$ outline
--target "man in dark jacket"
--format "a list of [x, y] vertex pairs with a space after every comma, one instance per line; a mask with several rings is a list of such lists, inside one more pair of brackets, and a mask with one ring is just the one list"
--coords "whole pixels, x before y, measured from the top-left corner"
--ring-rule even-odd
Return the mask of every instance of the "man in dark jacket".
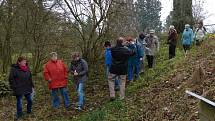
[[27, 63], [26, 59], [23, 57], [19, 57], [17, 61], [17, 64], [13, 64], [11, 67], [9, 78], [9, 82], [10, 86], [13, 91], [13, 93], [16, 97], [17, 102], [16, 104], [17, 110], [16, 117], [17, 119], [23, 116], [22, 108], [22, 98], [24, 95], [27, 101], [27, 113], [31, 113], [32, 111], [32, 101], [31, 94], [33, 90], [34, 85], [33, 84], [32, 80], [32, 76], [28, 66]]
[[72, 60], [70, 68], [70, 71], [73, 76], [75, 82], [77, 93], [78, 91], [78, 110], [81, 111], [83, 107], [84, 103], [84, 83], [87, 79], [88, 75], [88, 66], [87, 62], [83, 59], [81, 57], [79, 52], [77, 52], [72, 55]]
[[128, 57], [132, 55], [134, 53], [127, 48], [128, 47], [123, 46], [124, 41], [125, 42], [124, 38], [121, 37], [117, 39], [117, 42], [115, 47], [111, 48], [112, 62], [110, 70], [110, 73], [108, 77], [109, 88], [110, 92], [110, 96], [111, 100], [115, 99], [115, 92], [114, 85], [115, 77], [119, 76], [118, 77], [120, 81], [120, 99], [124, 99], [125, 95], [125, 90], [126, 76], [128, 68]]
[[177, 32], [172, 24], [169, 28], [168, 38], [168, 42], [167, 42], [169, 45], [169, 59], [171, 59], [175, 57], [175, 54], [177, 42]]

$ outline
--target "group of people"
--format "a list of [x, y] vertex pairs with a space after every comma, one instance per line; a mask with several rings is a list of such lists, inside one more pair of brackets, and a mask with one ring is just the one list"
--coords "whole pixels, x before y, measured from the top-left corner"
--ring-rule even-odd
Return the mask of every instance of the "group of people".
[[[104, 45], [105, 49], [105, 57], [106, 73], [106, 77], [108, 77], [108, 81], [110, 94], [110, 99], [113, 100], [115, 99], [115, 92], [119, 87], [120, 91], [120, 99], [124, 99], [125, 97], [125, 87], [126, 83], [128, 83], [134, 80], [138, 80], [139, 79], [139, 75], [142, 71], [144, 74], [144, 58], [146, 57], [148, 64], [148, 68], [153, 68], [154, 64], [154, 59], [157, 52], [159, 52], [160, 43], [158, 38], [155, 34], [155, 30], [150, 30], [148, 34], [141, 33], [137, 39], [131, 38], [132, 37], [125, 38], [121, 37], [117, 39], [115, 47], [111, 47], [111, 43], [107, 40]], [[207, 32], [204, 26], [202, 21], [200, 21], [197, 28], [195, 32], [194, 33], [189, 24], [186, 24], [182, 36], [182, 43], [185, 53], [185, 58], [187, 54], [187, 50], [189, 50], [191, 45], [194, 40], [197, 46], [199, 46], [205, 38]], [[169, 28], [167, 43], [169, 46], [169, 59], [175, 58], [176, 54], [176, 48], [178, 41], [178, 34], [174, 26], [172, 24]]]
[[115, 92], [119, 87], [120, 93], [120, 99], [124, 100], [125, 96], [125, 86], [126, 84], [139, 79], [139, 75], [141, 72], [144, 73], [144, 56], [146, 56], [148, 63], [148, 68], [153, 68], [154, 62], [154, 58], [155, 54], [159, 51], [159, 46], [160, 46], [158, 38], [155, 34], [155, 30], [150, 30], [149, 34], [147, 34], [141, 33], [137, 39], [135, 39], [131, 37], [126, 38], [120, 37], [116, 40], [116, 45], [113, 47], [111, 47], [111, 43], [107, 40], [104, 45], [105, 49], [105, 57], [106, 73], [106, 77], [108, 77], [108, 82], [110, 94], [110, 100], [114, 100], [115, 98]]
[[182, 42], [185, 53], [185, 57], [186, 55], [188, 50], [190, 50], [190, 48], [193, 42], [196, 42], [194, 43], [198, 46], [201, 45], [201, 44], [205, 38], [207, 33], [207, 31], [203, 24], [203, 21], [200, 21], [198, 24], [198, 26], [195, 31], [194, 33], [190, 25], [188, 24], [185, 25], [185, 28], [182, 35]]
[[[120, 93], [120, 98], [122, 101], [125, 97], [125, 89], [126, 83], [139, 79], [139, 75], [141, 72], [144, 73], [144, 58], [146, 57], [148, 64], [148, 68], [153, 68], [154, 64], [154, 58], [157, 52], [159, 51], [160, 43], [158, 38], [155, 34], [155, 30], [150, 30], [148, 34], [140, 33], [139, 37], [135, 39], [131, 37], [126, 38], [120, 37], [116, 40], [116, 45], [112, 47], [110, 41], [106, 41], [104, 45], [105, 49], [105, 57], [106, 77], [108, 81], [110, 96], [111, 101], [116, 99], [116, 89], [119, 89]], [[59, 94], [61, 94], [64, 104], [65, 108], [68, 110], [70, 107], [70, 103], [69, 96], [67, 88], [68, 82], [68, 78], [69, 72], [73, 77], [74, 82], [78, 95], [78, 104], [77, 108], [80, 112], [83, 108], [84, 104], [84, 84], [88, 77], [88, 65], [86, 61], [82, 58], [80, 53], [76, 52], [72, 54], [70, 68], [67, 67], [62, 60], [58, 59], [58, 55], [56, 52], [50, 53], [50, 59], [44, 66], [44, 78], [47, 82], [51, 93], [52, 108], [59, 108], [60, 102]], [[32, 113], [32, 95], [31, 95], [34, 90], [34, 85], [32, 79], [32, 75], [28, 65], [27, 59], [23, 57], [19, 57], [16, 64], [12, 64], [9, 77], [9, 82], [10, 86], [13, 91], [16, 98], [16, 110], [17, 108], [16, 118], [18, 119], [23, 116], [22, 105], [22, 97], [25, 96], [27, 103], [27, 113]], [[206, 34], [206, 30], [201, 21], [193, 36], [193, 30], [189, 27], [191, 26], [186, 23], [184, 31], [182, 35], [182, 43], [186, 54], [188, 49], [189, 50], [194, 38], [196, 45], [200, 45], [204, 38]], [[167, 43], [169, 46], [169, 59], [175, 58], [175, 54], [178, 36], [177, 32], [174, 26], [172, 24], [169, 29]]]
[[[70, 108], [70, 104], [68, 91], [67, 87], [68, 83], [68, 74], [70, 73], [73, 77], [75, 87], [78, 93], [78, 104], [77, 108], [80, 112], [81, 111], [84, 105], [84, 83], [87, 79], [88, 71], [88, 66], [87, 62], [83, 59], [82, 60], [80, 53], [76, 52], [72, 55], [72, 59], [69, 70], [62, 60], [58, 59], [58, 56], [56, 52], [52, 52], [51, 54], [50, 52], [50, 59], [44, 66], [44, 77], [45, 79], [48, 83], [48, 87], [51, 92], [51, 96], [52, 106], [53, 108], [58, 109], [60, 105], [60, 101], [59, 94], [61, 94], [64, 104], [64, 105], [67, 110]], [[27, 62], [27, 59], [23, 57], [19, 57], [17, 60], [17, 63], [12, 65], [11, 68], [10, 72], [9, 79], [10, 86], [13, 91], [13, 93], [16, 97], [16, 110], [17, 108], [16, 119], [20, 119], [23, 115], [22, 106], [22, 98], [24, 95], [27, 101], [27, 112], [29, 115], [32, 111], [32, 95], [31, 95], [34, 90], [34, 85], [32, 79], [32, 75]]]

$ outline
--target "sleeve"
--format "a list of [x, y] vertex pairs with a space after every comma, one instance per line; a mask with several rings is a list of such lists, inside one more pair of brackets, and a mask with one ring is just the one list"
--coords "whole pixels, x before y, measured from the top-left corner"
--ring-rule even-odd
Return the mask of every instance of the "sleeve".
[[193, 35], [193, 39], [196, 39], [196, 37], [198, 29], [197, 28]]
[[11, 89], [14, 89], [16, 86], [14, 75], [14, 69], [11, 67], [9, 75], [9, 84]]
[[71, 73], [74, 73], [74, 71], [72, 63], [71, 64], [69, 68], [69, 72]]
[[183, 31], [181, 38], [181, 42], [183, 43], [184, 33]]
[[82, 69], [81, 73], [80, 71], [78, 75], [81, 76], [82, 76], [88, 73], [88, 65], [86, 61], [84, 60], [82, 60], [83, 71]]
[[44, 72], [44, 77], [46, 81], [50, 80], [51, 78], [47, 67], [47, 63], [44, 67], [44, 71], [43, 74]]
[[143, 47], [142, 47], [139, 45], [137, 45], [137, 47], [139, 58], [142, 58], [144, 54]]

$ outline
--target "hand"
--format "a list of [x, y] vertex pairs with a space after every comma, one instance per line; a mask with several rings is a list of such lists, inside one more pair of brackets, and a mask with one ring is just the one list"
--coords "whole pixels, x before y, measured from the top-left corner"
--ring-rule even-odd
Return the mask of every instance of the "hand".
[[142, 59], [144, 58], [140, 58], [140, 61], [144, 60]]
[[51, 83], [51, 79], [49, 79], [48, 82]]

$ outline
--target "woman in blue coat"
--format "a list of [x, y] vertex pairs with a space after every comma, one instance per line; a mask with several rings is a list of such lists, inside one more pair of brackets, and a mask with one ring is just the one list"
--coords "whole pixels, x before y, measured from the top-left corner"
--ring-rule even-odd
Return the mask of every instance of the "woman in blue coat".
[[187, 24], [186, 23], [185, 28], [182, 35], [182, 42], [185, 53], [186, 55], [188, 49], [189, 51], [190, 49], [190, 47], [193, 41], [193, 30], [191, 29], [189, 24]]

